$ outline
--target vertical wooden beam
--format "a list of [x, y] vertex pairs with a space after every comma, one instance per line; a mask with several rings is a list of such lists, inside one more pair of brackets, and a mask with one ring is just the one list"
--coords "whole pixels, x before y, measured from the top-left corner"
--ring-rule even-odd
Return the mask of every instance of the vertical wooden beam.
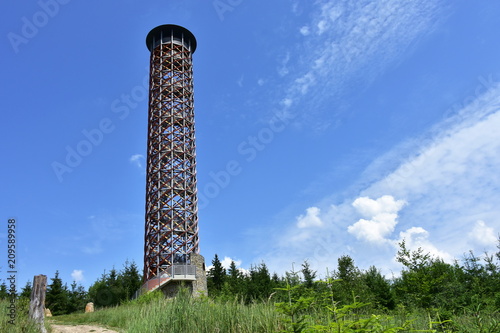
[[34, 277], [32, 290], [30, 299], [29, 314], [29, 318], [36, 323], [40, 325], [41, 332], [45, 333], [46, 331], [44, 325], [45, 305], [45, 301], [47, 282], [47, 275], [38, 275]]

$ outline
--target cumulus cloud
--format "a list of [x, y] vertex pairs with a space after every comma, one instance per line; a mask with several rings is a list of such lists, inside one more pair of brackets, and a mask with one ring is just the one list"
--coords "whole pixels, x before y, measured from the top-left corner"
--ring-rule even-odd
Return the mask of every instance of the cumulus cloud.
[[297, 227], [302, 229], [303, 228], [319, 227], [323, 225], [323, 223], [320, 217], [319, 218], [320, 210], [320, 209], [316, 207], [311, 207], [306, 209], [306, 215], [300, 215], [297, 219]]
[[395, 200], [393, 196], [389, 195], [385, 195], [375, 200], [371, 199], [368, 197], [360, 197], [355, 200], [352, 205], [356, 208], [359, 213], [368, 218], [376, 216], [385, 213], [395, 214], [407, 203], [403, 200]]
[[75, 268], [71, 274], [72, 279], [76, 282], [80, 282], [84, 281], [84, 279], [83, 270], [76, 270]]
[[352, 234], [358, 239], [364, 240], [373, 243], [384, 243], [390, 240], [386, 238], [392, 234], [397, 223], [398, 211], [407, 203], [403, 200], [396, 200], [391, 196], [385, 195], [375, 200], [365, 197], [356, 198], [352, 205], [357, 209], [357, 211], [369, 219], [361, 219], [347, 228], [348, 232]]
[[139, 154], [135, 154], [130, 157], [129, 162], [133, 163], [134, 164], [139, 168], [143, 168], [143, 161], [145, 161], [145, 157], [143, 155]]
[[[220, 261], [223, 268], [227, 270], [226, 271], [230, 268], [231, 263], [233, 260], [238, 270], [239, 271], [243, 274], [247, 274], [248, 272], [249, 271], [241, 267], [242, 261], [240, 260], [234, 259], [230, 257], [226, 256], [223, 256], [225, 257], [221, 260]], [[206, 267], [206, 271], [208, 272], [212, 267], [213, 269], [213, 265], [211, 265]]]
[[236, 266], [238, 267], [241, 266], [242, 261], [240, 260], [235, 260], [229, 257], [225, 256], [223, 260], [221, 262], [222, 266], [226, 269], [229, 269], [231, 262], [234, 261]]
[[472, 230], [468, 235], [471, 240], [475, 243], [482, 246], [490, 246], [494, 245], [497, 241], [497, 237], [492, 227], [488, 227], [484, 221], [478, 220], [475, 224]]

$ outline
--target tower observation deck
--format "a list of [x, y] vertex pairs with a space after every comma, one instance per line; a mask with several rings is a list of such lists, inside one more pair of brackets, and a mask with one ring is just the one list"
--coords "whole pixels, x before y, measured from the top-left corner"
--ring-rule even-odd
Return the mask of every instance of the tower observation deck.
[[195, 129], [193, 95], [192, 57], [197, 45], [195, 37], [189, 30], [177, 25], [161, 25], [151, 30], [146, 39], [146, 44], [150, 52], [150, 65], [147, 162], [144, 262], [144, 281], [146, 282], [155, 278], [159, 280], [175, 271], [177, 267], [183, 265], [187, 266], [191, 265], [192, 254], [198, 254], [199, 250], [195, 136]]

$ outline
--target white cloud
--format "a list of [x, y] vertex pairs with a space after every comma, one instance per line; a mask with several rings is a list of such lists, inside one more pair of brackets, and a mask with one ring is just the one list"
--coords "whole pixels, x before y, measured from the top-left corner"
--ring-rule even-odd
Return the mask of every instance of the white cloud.
[[[402, 227], [409, 228], [414, 221], [431, 232], [429, 237], [455, 256], [470, 250], [470, 245], [463, 241], [464, 231], [471, 230], [473, 221], [489, 221], [491, 230], [476, 223], [476, 233], [496, 233], [500, 228], [498, 197], [498, 189], [500, 185], [500, 175], [497, 170], [500, 163], [500, 111], [500, 85], [489, 91], [463, 110], [452, 120], [447, 120], [435, 129], [435, 134], [426, 140], [419, 139], [416, 146], [407, 145], [411, 150], [405, 153], [411, 156], [402, 162], [391, 172], [384, 172], [387, 176], [375, 182], [363, 191], [364, 195], [374, 196], [383, 193], [390, 193], [411, 202], [411, 206], [407, 207]], [[475, 245], [481, 245], [476, 240]], [[400, 155], [405, 152], [398, 151]]]
[[[498, 202], [500, 183], [500, 130], [500, 85], [492, 88], [460, 112], [452, 119], [446, 119], [427, 134], [427, 139], [418, 137], [397, 147], [385, 156], [374, 162], [376, 171], [369, 167], [361, 186], [356, 184], [358, 196], [332, 206], [331, 198], [327, 197], [298, 219], [292, 217], [281, 233], [267, 243], [267, 253], [261, 257], [275, 269], [289, 270], [292, 262], [299, 263], [308, 258], [313, 268], [324, 272], [326, 267], [334, 268], [336, 258], [343, 254], [352, 255], [358, 265], [365, 268], [374, 265], [381, 268], [384, 274], [399, 271], [400, 267], [393, 259], [400, 241], [405, 239], [407, 247], [412, 250], [419, 248], [448, 262], [463, 255], [470, 250], [479, 253], [494, 246], [500, 229], [500, 206]], [[316, 228], [321, 222], [320, 232]], [[355, 240], [347, 235], [356, 236]]]
[[242, 261], [240, 260], [235, 260], [229, 257], [225, 256], [223, 260], [221, 262], [222, 266], [226, 269], [229, 269], [231, 262], [234, 261], [236, 266], [238, 267], [241, 266]]
[[289, 73], [288, 64], [290, 60], [290, 54], [288, 51], [282, 60], [281, 59], [281, 64], [279, 68], [278, 69], [278, 73], [281, 77], [285, 76]]
[[143, 155], [139, 154], [135, 154], [131, 156], [129, 160], [130, 162], [135, 164], [138, 168], [143, 168], [143, 161], [145, 161], [145, 157]]
[[236, 82], [239, 87], [243, 87], [244, 77], [244, 75], [241, 75], [240, 77]]
[[287, 109], [293, 104], [293, 100], [289, 98], [286, 98], [281, 101], [281, 105], [282, 105]]
[[71, 274], [73, 281], [77, 282], [81, 282], [85, 280], [84, 278], [83, 271], [84, 270], [76, 270], [75, 268]]
[[310, 30], [308, 26], [305, 26], [301, 27], [299, 31], [300, 31], [300, 33], [304, 36], [306, 36], [310, 34]]
[[391, 235], [393, 232], [397, 223], [398, 211], [405, 205], [405, 201], [401, 200], [396, 200], [391, 196], [385, 195], [375, 200], [365, 197], [356, 198], [352, 205], [360, 213], [370, 220], [361, 219], [347, 228], [348, 232], [352, 234], [358, 239], [367, 241], [373, 243], [382, 244], [390, 241], [387, 237]]
[[[227, 270], [226, 271], [230, 268], [231, 263], [233, 260], [237, 268], [241, 273], [246, 275], [248, 272], [249, 271], [241, 267], [242, 261], [240, 260], [234, 259], [230, 257], [226, 256], [223, 257], [225, 258], [220, 261], [223, 268]], [[213, 265], [211, 265], [206, 267], [206, 271], [208, 272], [212, 267], [213, 269]]]
[[478, 220], [475, 224], [472, 230], [468, 235], [471, 240], [475, 243], [481, 246], [493, 246], [498, 242], [497, 237], [492, 227], [488, 227], [484, 221]]
[[297, 227], [302, 229], [303, 228], [319, 227], [323, 225], [323, 223], [320, 218], [319, 216], [320, 212], [320, 209], [316, 207], [311, 207], [306, 209], [306, 215], [300, 215], [297, 219]]
[[396, 200], [391, 195], [385, 195], [375, 200], [371, 199], [367, 197], [360, 197], [355, 200], [352, 205], [356, 208], [359, 213], [368, 218], [376, 216], [380, 214], [387, 213], [391, 213], [395, 214], [407, 203], [403, 200]]
[[420, 248], [425, 252], [423, 253], [428, 253], [434, 257], [440, 258], [448, 262], [452, 262], [453, 256], [446, 252], [440, 250], [429, 241], [429, 232], [421, 227], [413, 227], [409, 229], [400, 233], [400, 239], [398, 243], [404, 240], [406, 245], [407, 249], [412, 250], [416, 250]]
[[[316, 215], [321, 221], [321, 233], [312, 233], [305, 220], [299, 225], [299, 220], [290, 214], [281, 234], [266, 243], [265, 263], [271, 262], [278, 267], [309, 258], [321, 270], [332, 257], [347, 253], [355, 254], [358, 264], [367, 266], [379, 262], [382, 269], [399, 270], [391, 260], [394, 256], [396, 243], [405, 237], [408, 247], [423, 249], [446, 260], [459, 257], [468, 250], [481, 251], [500, 230], [500, 206], [498, 202], [500, 151], [500, 86], [488, 85], [489, 90], [451, 118], [445, 119], [429, 132], [402, 143], [372, 163], [363, 176], [349, 191], [356, 191], [354, 196], [338, 203], [338, 192], [314, 205], [322, 213]], [[292, 99], [297, 109], [306, 97], [309, 104], [319, 103], [323, 95], [333, 96], [346, 86], [346, 82], [362, 74], [364, 82], [370, 83], [377, 76], [403, 57], [414, 42], [433, 31], [443, 16], [441, 1], [416, 0], [403, 2], [392, 0], [349, 2], [333, 2], [324, 0], [316, 2], [319, 8], [316, 16], [305, 25], [311, 30], [308, 38], [301, 38], [300, 50], [312, 50], [302, 54], [302, 59], [292, 58], [303, 66], [294, 67], [295, 76], [289, 75], [289, 86], [285, 94], [276, 100]], [[392, 202], [376, 202], [387, 194], [399, 199]], [[315, 110], [314, 105], [309, 105], [308, 110]], [[350, 232], [358, 238], [347, 237]], [[370, 201], [362, 197], [379, 199]], [[488, 221], [483, 224], [475, 221]]]
[[[300, 34], [310, 36], [302, 41], [296, 48], [302, 51], [293, 60], [298, 63], [293, 66], [296, 76], [290, 78], [289, 87], [285, 93], [288, 98], [307, 94], [308, 104], [312, 100], [318, 102], [326, 96], [330, 98], [350, 86], [345, 82], [361, 76], [366, 84], [370, 84], [375, 78], [392, 64], [400, 59], [413, 43], [418, 39], [434, 30], [441, 17], [439, 0], [417, 0], [401, 1], [389, 0], [345, 2], [335, 2], [324, 0], [316, 3], [317, 9], [310, 22], [299, 27]], [[278, 69], [280, 76], [289, 74], [288, 68], [292, 66], [289, 52]]]

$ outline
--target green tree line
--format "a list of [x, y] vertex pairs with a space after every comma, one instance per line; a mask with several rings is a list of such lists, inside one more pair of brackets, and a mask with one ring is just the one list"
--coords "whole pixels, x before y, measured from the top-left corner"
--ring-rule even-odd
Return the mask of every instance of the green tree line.
[[[95, 307], [105, 307], [118, 305], [131, 299], [136, 291], [140, 288], [142, 281], [141, 275], [135, 263], [126, 261], [122, 270], [118, 271], [113, 267], [108, 273], [104, 272], [100, 278], [91, 285], [88, 291], [80, 284], [75, 281], [68, 287], [59, 276], [58, 270], [47, 285], [45, 306], [49, 309], [53, 315], [61, 315], [84, 311], [85, 305], [89, 302], [93, 302]], [[18, 294], [18, 298], [25, 301], [30, 299], [32, 288], [31, 282], [29, 280]], [[0, 286], [0, 300], [5, 299], [10, 299], [10, 294], [4, 281]]]
[[[380, 270], [373, 265], [365, 270], [358, 268], [351, 256], [345, 255], [338, 258], [335, 269], [327, 273], [327, 279], [322, 280], [316, 279], [317, 272], [312, 270], [308, 262], [304, 262], [298, 270], [291, 270], [280, 277], [276, 274], [271, 274], [265, 263], [253, 266], [246, 272], [237, 268], [234, 260], [226, 271], [216, 254], [212, 261], [212, 265], [207, 274], [208, 291], [210, 297], [221, 299], [233, 299], [238, 298], [248, 303], [259, 300], [280, 302], [290, 296], [275, 291], [291, 287], [296, 297], [316, 297], [324, 294], [329, 289], [336, 304], [347, 305], [361, 300], [374, 309], [389, 311], [399, 308], [416, 309], [439, 309], [444, 313], [455, 313], [469, 309], [479, 309], [497, 311], [500, 307], [500, 240], [498, 252], [492, 255], [486, 254], [480, 258], [471, 251], [460, 260], [448, 264], [441, 259], [433, 257], [421, 249], [410, 251], [403, 240], [399, 245], [396, 260], [404, 266], [399, 276], [388, 279], [382, 275]], [[325, 281], [336, 281], [329, 286]]]

